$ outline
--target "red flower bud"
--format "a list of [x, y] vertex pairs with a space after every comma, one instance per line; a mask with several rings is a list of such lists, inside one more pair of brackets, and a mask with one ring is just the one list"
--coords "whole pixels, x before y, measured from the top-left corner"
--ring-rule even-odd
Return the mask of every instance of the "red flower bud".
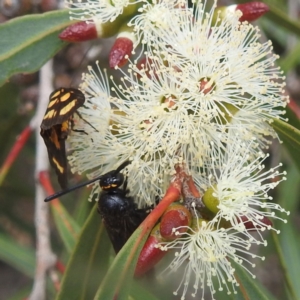
[[109, 64], [111, 68], [113, 68], [117, 66], [120, 67], [124, 66], [127, 62], [128, 61], [128, 57], [130, 56], [133, 49], [133, 41], [128, 38], [124, 37], [120, 37], [115, 40], [115, 42], [110, 51], [109, 58]]
[[239, 20], [240, 22], [247, 21], [251, 22], [257, 19], [269, 11], [269, 7], [264, 3], [260, 2], [248, 2], [250, 3], [239, 4], [237, 5], [236, 10], [240, 10], [241, 11], [243, 15], [241, 16]]
[[64, 31], [60, 33], [59, 38], [65, 41], [72, 42], [81, 42], [98, 38], [98, 33], [96, 27], [94, 23], [88, 23], [84, 21], [80, 21], [67, 27]]
[[139, 256], [135, 271], [135, 276], [138, 277], [144, 274], [155, 266], [164, 256], [167, 252], [160, 249], [155, 246], [162, 240], [162, 239], [159, 233], [159, 225], [156, 225], [152, 231], [152, 232], [145, 244]]
[[[184, 206], [180, 204], [172, 204], [166, 211], [162, 217], [161, 219], [160, 228], [160, 233], [163, 238], [167, 240], [173, 240], [177, 238], [176, 232], [183, 233], [187, 231], [188, 228], [186, 226], [190, 226], [192, 218], [192, 216], [189, 210]], [[177, 229], [175, 233], [174, 229]], [[184, 227], [180, 228], [181, 226], [185, 226]]]

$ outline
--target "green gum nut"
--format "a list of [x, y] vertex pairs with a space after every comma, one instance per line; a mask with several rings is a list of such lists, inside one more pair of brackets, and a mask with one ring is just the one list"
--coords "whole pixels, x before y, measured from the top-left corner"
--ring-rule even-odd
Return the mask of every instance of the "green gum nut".
[[214, 187], [210, 187], [204, 194], [202, 198], [202, 200], [206, 207], [208, 209], [215, 214], [218, 213], [219, 209], [218, 207], [219, 203], [220, 203], [218, 198], [213, 195], [215, 191], [214, 192]]

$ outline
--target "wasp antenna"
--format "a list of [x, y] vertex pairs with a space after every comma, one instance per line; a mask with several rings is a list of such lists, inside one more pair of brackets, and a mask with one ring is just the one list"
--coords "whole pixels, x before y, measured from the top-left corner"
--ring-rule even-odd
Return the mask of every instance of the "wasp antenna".
[[102, 175], [100, 176], [85, 182], [72, 187], [62, 191], [56, 193], [49, 196], [45, 198], [44, 202], [48, 202], [66, 194], [82, 187], [90, 184], [101, 179], [104, 176]]
[[132, 162], [128, 160], [124, 162], [115, 170], [116, 172], [117, 173], [118, 173], [131, 163]]

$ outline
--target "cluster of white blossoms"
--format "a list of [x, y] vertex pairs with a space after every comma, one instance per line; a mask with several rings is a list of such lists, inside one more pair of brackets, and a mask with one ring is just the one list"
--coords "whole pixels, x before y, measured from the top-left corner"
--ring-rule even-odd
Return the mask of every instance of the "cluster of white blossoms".
[[[273, 228], [270, 218], [282, 219], [277, 213], [288, 213], [272, 200], [268, 193], [281, 181], [285, 179], [285, 173], [279, 170], [279, 166], [266, 170], [264, 164], [270, 140], [277, 135], [270, 125], [273, 118], [281, 118], [288, 99], [283, 95], [284, 77], [275, 63], [277, 57], [273, 54], [270, 42], [260, 43], [259, 30], [247, 22], [239, 22], [241, 11], [229, 11], [221, 16], [215, 3], [208, 9], [206, 1], [197, 1], [190, 9], [185, 1], [165, 0], [151, 3], [142, 1], [89, 1], [75, 4], [73, 15], [79, 19], [88, 20], [97, 18], [103, 22], [113, 20], [126, 9], [130, 11], [130, 5], [138, 6], [136, 14], [129, 22], [136, 40], [142, 46], [145, 57], [142, 63], [130, 62], [126, 72], [121, 70], [121, 83], [107, 76], [98, 65], [84, 75], [81, 89], [86, 95], [86, 104], [79, 111], [83, 118], [76, 121], [76, 127], [88, 134], [73, 131], [70, 137], [71, 154], [68, 158], [74, 172], [84, 173], [93, 178], [116, 168], [123, 162], [129, 160], [127, 169], [129, 190], [140, 206], [154, 204], [157, 197], [163, 198], [178, 165], [191, 176], [203, 196], [199, 201], [210, 211], [210, 219], [194, 206], [193, 210], [193, 223], [184, 234], [180, 234], [175, 241], [161, 243], [161, 249], [177, 248], [176, 256], [167, 271], [176, 271], [180, 266], [184, 266], [183, 278], [180, 287], [183, 300], [191, 285], [195, 289], [194, 294], [200, 289], [204, 298], [205, 286], [214, 294], [214, 276], [220, 290], [224, 284], [229, 293], [228, 281], [235, 291], [236, 281], [231, 260], [240, 263], [249, 262], [243, 255], [248, 254], [252, 244], [266, 244], [262, 232]], [[99, 187], [96, 183], [91, 196], [97, 196]], [[94, 127], [89, 126], [83, 119], [88, 120]], [[78, 7], [84, 12], [80, 16]], [[258, 233], [254, 239], [252, 232]]]

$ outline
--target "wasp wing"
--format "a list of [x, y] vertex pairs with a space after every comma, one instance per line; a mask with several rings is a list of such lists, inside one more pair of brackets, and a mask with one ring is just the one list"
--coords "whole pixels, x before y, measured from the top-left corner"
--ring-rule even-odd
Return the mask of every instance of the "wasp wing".
[[48, 106], [41, 124], [41, 129], [50, 129], [53, 125], [61, 124], [66, 121], [70, 119], [80, 106], [84, 104], [85, 100], [85, 96], [80, 90], [72, 88], [59, 88], [54, 91], [50, 94]]
[[65, 147], [65, 140], [67, 136], [66, 132], [67, 128], [66, 122], [62, 123], [64, 124], [59, 124], [54, 126], [49, 129], [41, 129], [40, 133], [44, 140], [45, 144], [47, 148], [49, 160], [52, 167], [54, 168], [57, 175], [58, 181], [62, 189], [66, 189], [68, 185], [67, 174], [67, 161]]
[[133, 233], [139, 226], [147, 216], [149, 214], [149, 210], [145, 209], [134, 209], [136, 210], [129, 211], [122, 216], [115, 218], [110, 217], [110, 218], [104, 216], [103, 219], [106, 228], [110, 239], [116, 253], [118, 253]]

